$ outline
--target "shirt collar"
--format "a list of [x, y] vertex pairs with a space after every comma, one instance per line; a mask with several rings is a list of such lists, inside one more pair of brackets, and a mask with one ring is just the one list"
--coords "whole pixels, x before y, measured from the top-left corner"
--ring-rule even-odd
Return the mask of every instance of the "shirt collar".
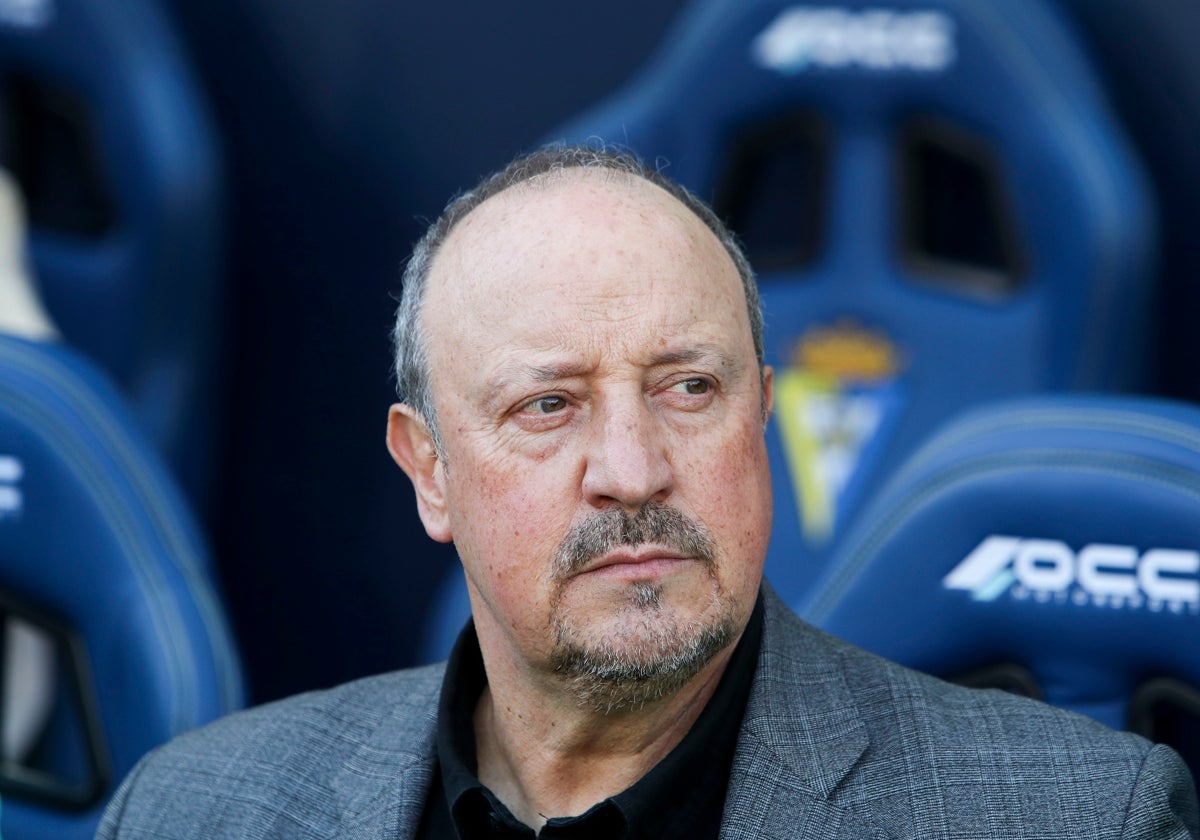
[[[611, 830], [618, 816], [627, 828], [636, 827], [637, 836], [696, 836], [677, 834], [683, 820], [715, 829], [719, 822], [735, 747], [758, 659], [763, 623], [763, 605], [761, 595], [714, 693], [681, 743], [635, 784], [585, 812], [604, 821], [609, 827], [607, 837], [622, 836]], [[499, 800], [478, 781], [473, 714], [487, 680], [473, 622], [468, 623], [459, 636], [448, 662], [439, 703], [437, 750], [446, 803], [455, 821], [478, 818], [480, 809], [491, 810], [491, 818], [519, 825]], [[474, 817], [464, 812], [477, 811]]]

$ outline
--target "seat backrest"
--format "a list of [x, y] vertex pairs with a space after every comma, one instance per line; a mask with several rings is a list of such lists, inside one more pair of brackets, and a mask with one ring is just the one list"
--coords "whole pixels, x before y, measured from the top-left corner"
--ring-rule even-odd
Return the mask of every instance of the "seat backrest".
[[212, 409], [213, 321], [221, 253], [221, 168], [204, 104], [161, 7], [150, 0], [31, 0], [0, 5], [0, 164], [13, 173], [26, 197], [30, 220], [30, 257], [40, 280], [45, 303], [70, 344], [98, 363], [123, 391], [141, 428], [195, 501], [202, 499], [212, 459]]
[[212, 581], [213, 572], [185, 503], [103, 372], [65, 346], [0, 335], [0, 651], [0, 716], [4, 762], [0, 764], [0, 832], [6, 838], [91, 838], [109, 794], [142, 754], [175, 735], [235, 709], [244, 703], [241, 678], [229, 631]]
[[801, 611], [805, 617], [837, 635], [920, 670], [973, 683], [1007, 687], [1083, 713], [1113, 727], [1133, 729], [1178, 747], [1196, 770], [1200, 762], [1200, 406], [1134, 397], [1049, 396], [998, 403], [973, 410], [942, 428], [904, 466], [865, 513]]
[[630, 147], [714, 204], [743, 240], [760, 277], [767, 318], [767, 360], [776, 370], [775, 414], [769, 440], [775, 472], [776, 524], [767, 573], [786, 600], [799, 601], [875, 488], [934, 426], [956, 411], [984, 400], [1044, 390], [1130, 388], [1141, 383], [1156, 222], [1141, 170], [1112, 115], [1076, 38], [1048, 1], [901, 0], [881, 6], [872, 0], [815, 3], [790, 0], [698, 0], [642, 73], [612, 99], [551, 135], [571, 142], [596, 138]]

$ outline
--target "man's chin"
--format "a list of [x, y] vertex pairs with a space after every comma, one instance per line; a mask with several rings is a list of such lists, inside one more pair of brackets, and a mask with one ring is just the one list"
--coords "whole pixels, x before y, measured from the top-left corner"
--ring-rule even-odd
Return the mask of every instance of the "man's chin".
[[605, 713], [638, 708], [676, 694], [737, 637], [741, 630], [734, 611], [725, 608], [714, 615], [678, 615], [676, 610], [662, 602], [662, 594], [632, 592], [624, 609], [593, 621], [577, 623], [570, 614], [556, 615], [553, 621], [555, 646], [551, 664], [555, 673], [564, 680], [581, 705]]

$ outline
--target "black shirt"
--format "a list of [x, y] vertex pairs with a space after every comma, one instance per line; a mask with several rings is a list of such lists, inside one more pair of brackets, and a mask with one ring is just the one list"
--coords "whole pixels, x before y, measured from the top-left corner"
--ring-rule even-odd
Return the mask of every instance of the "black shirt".
[[681, 743], [635, 784], [577, 816], [550, 818], [539, 834], [523, 824], [478, 780], [473, 712], [487, 680], [472, 622], [460, 634], [448, 663], [440, 696], [437, 741], [438, 768], [428, 795], [417, 836], [419, 840], [495, 838], [603, 838], [607, 840], [649, 838], [653, 840], [717, 838], [736, 743], [754, 675], [762, 633], [763, 609], [761, 597], [712, 697]]

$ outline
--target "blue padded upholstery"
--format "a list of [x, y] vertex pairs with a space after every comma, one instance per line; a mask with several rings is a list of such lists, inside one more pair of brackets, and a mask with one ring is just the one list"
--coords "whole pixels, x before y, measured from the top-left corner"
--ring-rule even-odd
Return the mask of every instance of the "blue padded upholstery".
[[[766, 573], [785, 600], [799, 604], [866, 500], [921, 439], [952, 413], [984, 400], [1050, 389], [1111, 389], [1139, 385], [1157, 226], [1143, 176], [1071, 31], [1048, 4], [1039, 0], [901, 0], [883, 11], [871, 0], [813, 4], [783, 0], [698, 0], [647, 66], [624, 90], [550, 137], [579, 143], [597, 138], [630, 148], [712, 203], [744, 240], [760, 281], [766, 313], [766, 361], [776, 369], [775, 412], [767, 438], [774, 472], [775, 526]], [[425, 659], [445, 654], [466, 610], [464, 586], [455, 574], [433, 615]]]
[[6, 5], [0, 16], [0, 163], [17, 178], [30, 212], [30, 259], [48, 309], [70, 343], [103, 367], [125, 393], [140, 426], [195, 501], [202, 497], [211, 461], [213, 319], [221, 259], [221, 170], [212, 129], [199, 90], [159, 4], [146, 0], [47, 0]]
[[1020, 667], [1035, 695], [1118, 728], [1146, 728], [1130, 723], [1131, 701], [1135, 718], [1175, 719], [1151, 733], [1180, 747], [1195, 769], [1200, 765], [1200, 604], [1200, 406], [1144, 398], [1063, 396], [1007, 401], [975, 409], [945, 426], [917, 451], [869, 507], [801, 614], [837, 635], [913, 667], [953, 679], [1001, 664]]
[[50, 768], [71, 777], [81, 759], [68, 750], [72, 729], [88, 728], [93, 746], [92, 773], [99, 781], [73, 810], [4, 790], [0, 807], [0, 832], [6, 838], [90, 838], [109, 793], [143, 753], [173, 736], [243, 705], [243, 688], [230, 634], [212, 582], [212, 570], [185, 505], [114, 389], [98, 369], [68, 349], [0, 335], [0, 611], [18, 608], [51, 621], [74, 639], [80, 664], [79, 703], [49, 712], [48, 732], [41, 734]]
[[[1051, 389], [1107, 389], [1139, 384], [1156, 227], [1143, 176], [1076, 40], [1049, 3], [1032, 0], [929, 0], [889, 3], [885, 13], [871, 0], [814, 4], [775, 0], [700, 0], [644, 72], [616, 97], [554, 135], [571, 141], [595, 137], [629, 146], [716, 205], [745, 239], [759, 275], [767, 314], [767, 360], [778, 371], [776, 410], [770, 441], [776, 473], [776, 529], [767, 572], [786, 599], [800, 598], [871, 491], [935, 425], [959, 409], [990, 398]], [[978, 227], [956, 214], [979, 213]], [[954, 193], [978, 188], [975, 199]]]

